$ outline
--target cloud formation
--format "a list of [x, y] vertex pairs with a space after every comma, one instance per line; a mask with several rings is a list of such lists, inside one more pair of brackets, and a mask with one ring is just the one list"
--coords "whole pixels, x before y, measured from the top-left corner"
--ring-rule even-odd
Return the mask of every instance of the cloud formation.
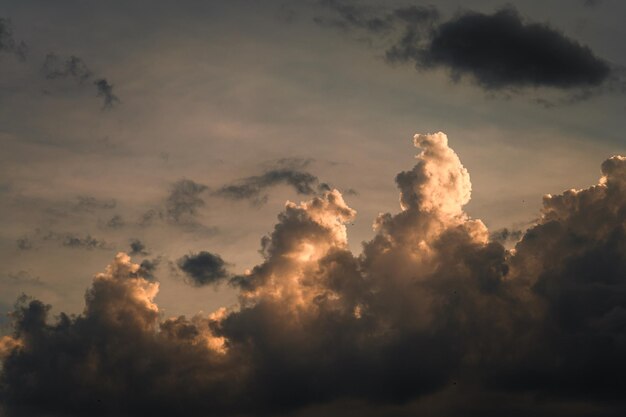
[[333, 0], [322, 2], [339, 16], [331, 19], [318, 18], [316, 22], [344, 28], [363, 31], [371, 36], [384, 39], [387, 45], [385, 53], [386, 60], [390, 63], [413, 63], [419, 70], [447, 69], [454, 81], [467, 76], [485, 90], [493, 90], [549, 87], [563, 90], [596, 87], [612, 80], [611, 66], [593, 53], [591, 49], [570, 38], [547, 24], [525, 21], [513, 7], [503, 8], [491, 14], [472, 11], [461, 12], [448, 20], [442, 20], [435, 6], [415, 6], [400, 8], [384, 13]]
[[319, 180], [316, 176], [306, 171], [290, 168], [280, 168], [269, 170], [260, 175], [247, 177], [233, 184], [223, 186], [219, 189], [215, 191], [215, 195], [225, 198], [236, 200], [249, 200], [256, 204], [261, 204], [267, 201], [268, 196], [265, 194], [265, 190], [276, 185], [283, 184], [291, 186], [298, 194], [305, 195], [312, 195], [317, 192]]
[[43, 66], [43, 71], [47, 79], [66, 78], [70, 77], [76, 79], [77, 82], [82, 82], [91, 77], [92, 73], [88, 68], [82, 59], [73, 55], [64, 60], [53, 53], [49, 53], [46, 57]]
[[115, 104], [120, 103], [120, 99], [113, 93], [113, 85], [109, 83], [106, 79], [102, 78], [93, 82], [97, 89], [97, 96], [102, 97], [103, 101], [103, 109], [111, 109]]
[[[14, 332], [0, 343], [3, 366], [0, 375], [0, 399], [8, 416], [27, 415], [273, 415], [303, 412], [323, 404], [326, 415], [345, 415], [337, 405], [343, 401], [366, 407], [371, 415], [390, 415], [384, 407], [392, 404], [397, 415], [427, 414], [437, 404], [440, 415], [590, 415], [619, 415], [626, 410], [623, 353], [626, 349], [626, 158], [614, 156], [603, 163], [600, 183], [589, 188], [545, 196], [541, 217], [510, 252], [494, 239], [480, 220], [470, 218], [463, 210], [471, 195], [471, 179], [443, 133], [415, 136], [414, 143], [420, 149], [415, 167], [397, 175], [401, 212], [381, 214], [375, 221], [375, 235], [357, 256], [349, 251], [346, 225], [356, 214], [337, 190], [330, 190], [299, 204], [288, 202], [272, 232], [261, 241], [262, 263], [229, 280], [239, 291], [239, 305], [209, 314], [162, 319], [154, 300], [160, 284], [142, 277], [141, 268], [122, 252], [94, 281], [86, 296], [84, 313], [74, 317], [62, 314], [56, 322], [47, 319], [49, 307], [37, 300], [23, 302], [14, 313]], [[180, 266], [210, 283], [226, 274], [219, 256], [205, 252], [181, 258]]]
[[198, 287], [213, 284], [217, 284], [225, 280], [231, 275], [227, 269], [227, 264], [218, 254], [214, 254], [206, 251], [202, 251], [198, 253], [186, 255], [182, 257], [177, 261], [177, 265], [185, 274], [190, 284]]
[[5, 18], [0, 18], [0, 52], [12, 54], [22, 61], [26, 59], [27, 45], [22, 41], [18, 41], [14, 38], [13, 33], [13, 28], [10, 20]]

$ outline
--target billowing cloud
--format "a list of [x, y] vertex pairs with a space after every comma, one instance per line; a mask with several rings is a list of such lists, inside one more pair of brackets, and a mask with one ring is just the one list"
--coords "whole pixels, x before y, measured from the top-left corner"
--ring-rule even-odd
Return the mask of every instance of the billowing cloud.
[[[438, 415], [562, 415], [620, 415], [626, 410], [623, 354], [626, 344], [626, 158], [617, 156], [603, 162], [601, 182], [589, 188], [545, 196], [541, 217], [511, 251], [492, 238], [486, 226], [463, 211], [471, 196], [470, 177], [443, 133], [415, 136], [414, 143], [420, 149], [415, 167], [397, 175], [401, 209], [397, 214], [383, 213], [374, 221], [375, 235], [357, 256], [349, 251], [346, 225], [356, 214], [337, 190], [330, 190], [299, 204], [288, 202], [272, 232], [261, 241], [262, 262], [229, 281], [240, 292], [238, 305], [209, 314], [164, 319], [154, 300], [159, 284], [142, 277], [141, 267], [121, 252], [103, 274], [97, 274], [86, 296], [84, 313], [74, 317], [62, 315], [55, 321], [48, 320], [49, 307], [37, 300], [23, 302], [14, 313], [14, 331], [0, 342], [3, 366], [0, 375], [0, 398], [8, 415], [275, 415], [324, 406], [326, 415], [345, 415], [335, 406], [343, 401], [368, 410], [371, 415], [431, 415], [434, 406]], [[185, 257], [180, 264], [213, 280], [221, 258], [207, 252]]]
[[185, 274], [191, 284], [195, 286], [201, 286], [220, 283], [226, 279], [231, 275], [227, 269], [227, 263], [217, 254], [205, 251], [198, 252], [200, 253], [186, 255], [182, 257], [177, 261], [177, 265]]
[[[331, 19], [317, 18], [318, 23], [331, 22], [333, 26], [364, 31], [368, 35], [384, 39], [386, 46], [386, 60], [390, 63], [413, 63], [419, 70], [442, 68], [447, 69], [454, 81], [467, 76], [486, 90], [550, 87], [560, 89], [589, 89], [613, 80], [609, 63], [597, 57], [590, 48], [579, 43], [547, 24], [525, 21], [513, 7], [501, 9], [491, 14], [469, 11], [459, 13], [449, 20], [441, 20], [438, 10], [431, 6], [411, 6], [384, 13], [333, 0], [325, 2], [339, 16]], [[586, 96], [592, 96], [587, 90]]]
[[0, 18], [0, 52], [13, 54], [21, 60], [24, 60], [26, 57], [27, 45], [22, 41], [18, 41], [14, 38], [13, 33], [13, 28], [10, 20], [5, 18]]

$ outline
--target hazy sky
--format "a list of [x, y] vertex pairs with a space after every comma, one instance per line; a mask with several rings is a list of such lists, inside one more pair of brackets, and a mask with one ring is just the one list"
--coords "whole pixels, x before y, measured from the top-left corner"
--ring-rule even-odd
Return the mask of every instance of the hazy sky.
[[[299, 203], [338, 189], [356, 216], [341, 214], [347, 230], [347, 247], [358, 258], [364, 241], [377, 242], [372, 226], [379, 213], [401, 211], [397, 186], [408, 195], [398, 174], [416, 164], [413, 134], [443, 132], [471, 178], [471, 202], [464, 207], [469, 219], [481, 219], [495, 240], [510, 250], [528, 228], [547, 220], [541, 197], [597, 185], [603, 160], [626, 151], [624, 135], [626, 107], [626, 3], [617, 0], [491, 1], [439, 1], [432, 4], [403, 1], [90, 1], [0, 0], [0, 335], [13, 332], [8, 315], [22, 292], [52, 306], [51, 315], [82, 312], [91, 280], [123, 250], [141, 267], [139, 274], [161, 286], [155, 299], [161, 319], [211, 313], [222, 307], [242, 309], [245, 286], [234, 282], [270, 260], [277, 246], [275, 238], [261, 238], [282, 229], [274, 224], [289, 224], [289, 210], [277, 220], [287, 200]], [[331, 396], [324, 394], [301, 401], [305, 406], [368, 397], [368, 389]], [[430, 405], [439, 411], [446, 394], [436, 394]], [[447, 191], [445, 178], [432, 189], [433, 195]], [[277, 409], [291, 411], [293, 404], [281, 404]], [[453, 207], [466, 203], [462, 195]], [[436, 209], [445, 212], [447, 201]]]

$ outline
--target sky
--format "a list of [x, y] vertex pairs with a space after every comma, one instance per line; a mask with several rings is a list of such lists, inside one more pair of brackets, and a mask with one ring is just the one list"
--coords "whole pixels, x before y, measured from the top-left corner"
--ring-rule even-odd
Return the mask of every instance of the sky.
[[0, 1], [0, 416], [172, 415], [225, 416], [541, 415], [616, 416], [625, 413], [626, 293], [626, 161], [625, 123], [626, 99], [626, 4], [618, 0], [442, 1], [437, 2], [332, 0], [126, 1]]

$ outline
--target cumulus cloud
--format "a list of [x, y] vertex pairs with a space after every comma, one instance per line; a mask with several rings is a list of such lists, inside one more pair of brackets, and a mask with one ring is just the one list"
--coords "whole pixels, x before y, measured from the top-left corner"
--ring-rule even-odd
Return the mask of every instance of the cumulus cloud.
[[13, 29], [12, 24], [10, 20], [5, 18], [0, 18], [0, 52], [7, 53], [15, 55], [19, 59], [23, 61], [26, 57], [27, 45], [22, 41], [18, 41], [14, 38], [13, 33]]
[[[548, 87], [565, 90], [586, 88], [586, 98], [594, 95], [587, 90], [611, 83], [617, 85], [610, 64], [597, 57], [592, 50], [547, 24], [527, 21], [511, 6], [489, 14], [472, 11], [462, 12], [447, 20], [443, 20], [434, 6], [415, 6], [400, 8], [385, 13], [334, 0], [323, 2], [333, 10], [338, 17], [332, 18], [333, 26], [362, 31], [370, 36], [384, 39], [386, 47], [385, 56], [389, 63], [413, 63], [420, 71], [441, 68], [447, 69], [455, 81], [467, 76], [485, 90], [509, 90], [529, 87], [533, 88]], [[317, 18], [318, 23], [328, 22], [327, 19]], [[386, 22], [379, 25], [367, 22]], [[380, 34], [380, 28], [386, 29]]]
[[[509, 252], [494, 238], [480, 220], [470, 218], [463, 209], [472, 195], [469, 175], [443, 133], [415, 136], [414, 143], [420, 149], [415, 167], [397, 175], [401, 211], [381, 214], [374, 222], [375, 234], [358, 256], [349, 251], [346, 225], [357, 215], [337, 190], [330, 190], [301, 203], [287, 203], [272, 232], [261, 240], [262, 262], [229, 280], [239, 293], [238, 305], [209, 314], [164, 318], [154, 300], [159, 284], [143, 277], [141, 268], [121, 252], [103, 274], [97, 274], [86, 296], [84, 313], [73, 317], [62, 314], [54, 322], [48, 318], [49, 306], [36, 300], [22, 302], [13, 314], [14, 331], [1, 341], [0, 398], [8, 415], [276, 415], [323, 406], [325, 415], [345, 415], [337, 405], [344, 401], [365, 407], [371, 415], [432, 415], [433, 404], [438, 404], [438, 415], [560, 415], [576, 414], [619, 415], [626, 411], [623, 354], [626, 348], [626, 157], [613, 157], [603, 163], [600, 183], [589, 188], [545, 196], [541, 217]], [[222, 259], [213, 253], [205, 252], [181, 258], [180, 267], [210, 283], [227, 277]]]
[[185, 274], [191, 284], [195, 286], [202, 286], [219, 283], [225, 280], [231, 275], [227, 269], [227, 264], [218, 254], [214, 254], [206, 251], [202, 251], [198, 253], [186, 255], [182, 257], [177, 261], [177, 265]]

